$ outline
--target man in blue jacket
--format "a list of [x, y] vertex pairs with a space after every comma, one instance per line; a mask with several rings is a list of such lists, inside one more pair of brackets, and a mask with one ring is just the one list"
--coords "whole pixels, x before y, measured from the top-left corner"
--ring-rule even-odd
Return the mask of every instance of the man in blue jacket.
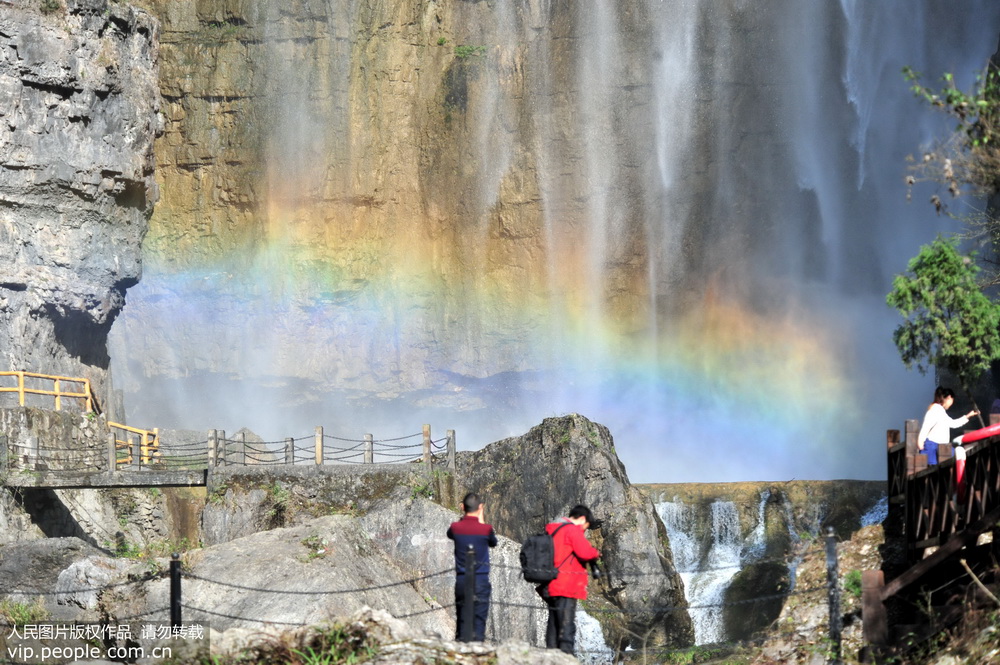
[[[474, 631], [474, 640], [482, 642], [485, 638], [485, 631], [491, 595], [489, 549], [496, 546], [498, 541], [492, 526], [483, 521], [484, 507], [480, 497], [474, 493], [468, 493], [462, 501], [464, 517], [460, 520], [451, 524], [446, 535], [454, 541], [455, 564], [457, 572], [456, 576], [455, 595], [457, 614], [457, 624], [456, 639], [461, 641], [463, 637], [465, 596], [465, 574], [475, 574]], [[475, 553], [475, 571], [467, 571], [465, 565], [466, 553], [471, 544]]]

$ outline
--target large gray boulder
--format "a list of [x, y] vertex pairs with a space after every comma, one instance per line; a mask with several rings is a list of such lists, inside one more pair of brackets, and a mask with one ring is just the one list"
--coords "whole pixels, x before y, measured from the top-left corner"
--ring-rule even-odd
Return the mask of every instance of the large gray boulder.
[[615, 454], [613, 438], [606, 427], [577, 414], [547, 419], [522, 436], [497, 441], [476, 452], [459, 453], [458, 474], [461, 485], [482, 495], [490, 517], [498, 532], [520, 543], [550, 520], [566, 514], [577, 503], [587, 504], [604, 523], [601, 529], [590, 533], [591, 542], [603, 553], [605, 580], [590, 583], [591, 598], [584, 606], [597, 610], [607, 641], [612, 647], [641, 646], [643, 642], [679, 646], [692, 645], [694, 635], [681, 580], [674, 567], [667, 534], [649, 498], [630, 484], [624, 466]]
[[78, 537], [48, 538], [18, 543], [10, 543], [0, 547], [0, 596], [27, 605], [39, 605], [51, 618], [66, 620], [96, 620], [97, 596], [95, 589], [122, 581], [122, 572], [130, 567], [129, 562], [114, 559]]
[[[283, 629], [314, 624], [353, 613], [366, 606], [383, 609], [398, 617], [407, 617], [407, 622], [416, 629], [449, 638], [455, 630], [450, 612], [440, 607], [425, 591], [420, 579], [423, 573], [389, 557], [374, 541], [358, 520], [345, 514], [315, 518], [299, 526], [263, 531], [183, 555], [186, 574], [182, 587], [184, 622], [209, 622], [214, 629], [278, 627]], [[102, 600], [116, 617], [150, 614], [154, 618], [166, 619], [169, 605], [169, 580], [157, 579], [125, 593], [109, 592]]]
[[[0, 9], [0, 259], [0, 367], [90, 379], [99, 401], [107, 405], [107, 331], [124, 304], [125, 290], [139, 280], [141, 273], [140, 247], [158, 193], [154, 177], [153, 140], [160, 130], [158, 78], [158, 24], [150, 14], [127, 5], [100, 0], [74, 0], [49, 13], [39, 11], [37, 2], [5, 2]], [[64, 408], [80, 408], [68, 399]]]
[[[363, 529], [372, 535], [374, 542], [393, 558], [428, 574], [454, 568], [454, 543], [446, 537], [448, 526], [461, 517], [459, 513], [444, 508], [430, 501], [400, 493], [396, 498], [387, 500], [370, 511], [361, 520]], [[493, 641], [514, 639], [537, 645], [544, 645], [544, 635], [547, 613], [533, 586], [521, 578], [519, 560], [520, 544], [500, 535], [498, 545], [491, 552], [491, 605], [486, 632], [487, 639]], [[424, 584], [429, 593], [440, 605], [454, 604], [454, 574], [430, 577]]]

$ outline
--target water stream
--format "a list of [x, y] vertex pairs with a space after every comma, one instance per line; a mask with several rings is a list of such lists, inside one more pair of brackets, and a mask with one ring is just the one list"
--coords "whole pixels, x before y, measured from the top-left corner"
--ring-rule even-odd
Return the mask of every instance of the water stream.
[[700, 507], [677, 501], [656, 503], [656, 508], [667, 530], [675, 566], [683, 581], [690, 614], [694, 628], [696, 645], [726, 641], [722, 610], [725, 594], [733, 578], [746, 564], [759, 558], [763, 552], [764, 540], [764, 510], [769, 493], [765, 491], [760, 499], [758, 523], [750, 533], [743, 535], [736, 504], [730, 501], [713, 501], [708, 507], [709, 516], [707, 532], [703, 532], [699, 523]]
[[[209, 269], [173, 269], [152, 256], [111, 336], [115, 383], [126, 390], [128, 421], [145, 426], [236, 429], [246, 425], [269, 440], [300, 435], [320, 423], [352, 437], [398, 422], [385, 436], [404, 434], [424, 422], [458, 430], [463, 449], [522, 432], [549, 415], [576, 411], [611, 427], [633, 482], [881, 477], [884, 461], [877, 434], [911, 416], [926, 400], [931, 381], [905, 372], [890, 339], [898, 318], [883, 304], [892, 276], [947, 223], [928, 206], [905, 202], [905, 156], [950, 127], [915, 99], [898, 72], [908, 64], [934, 78], [947, 70], [965, 87], [996, 47], [1000, 2], [967, 0], [959, 12], [936, 0], [828, 1], [593, 0], [585, 13], [549, 0], [455, 3], [455, 11], [477, 23], [457, 26], [438, 52], [447, 54], [457, 33], [486, 50], [469, 85], [457, 171], [474, 175], [456, 192], [446, 173], [383, 163], [381, 135], [401, 131], [418, 145], [411, 160], [432, 156], [438, 148], [399, 104], [380, 106], [362, 53], [351, 46], [359, 33], [379, 44], [401, 20], [375, 25], [372, 3], [330, 2], [326, 43], [313, 58], [295, 22], [258, 0], [253, 21], [263, 22], [262, 102], [261, 228], [252, 242], [215, 256]], [[374, 173], [394, 193], [420, 189], [415, 204], [388, 216], [399, 223], [372, 234], [366, 206], [392, 206], [367, 179]], [[419, 48], [437, 48], [435, 32]]]

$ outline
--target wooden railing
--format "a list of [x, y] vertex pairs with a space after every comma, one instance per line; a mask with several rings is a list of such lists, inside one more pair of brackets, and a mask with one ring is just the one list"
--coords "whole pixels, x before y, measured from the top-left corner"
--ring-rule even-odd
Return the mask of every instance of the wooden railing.
[[963, 486], [959, 488], [956, 464], [951, 444], [939, 444], [939, 464], [928, 466], [924, 455], [916, 449], [917, 421], [906, 421], [906, 441], [899, 442], [899, 430], [889, 430], [887, 434], [889, 483], [888, 494], [891, 502], [904, 506], [904, 530], [907, 548], [911, 560], [919, 560], [927, 548], [939, 546], [952, 536], [959, 533], [1000, 507], [1000, 437], [985, 439], [965, 446], [966, 458]]
[[[0, 393], [7, 392], [17, 393], [19, 405], [23, 407], [26, 403], [25, 399], [26, 395], [46, 395], [53, 396], [55, 400], [55, 410], [61, 410], [61, 398], [82, 399], [85, 412], [94, 412], [94, 402], [89, 379], [67, 377], [20, 371], [11, 371], [9, 372], [0, 372], [0, 376], [11, 376], [17, 378], [17, 385], [13, 387], [0, 386]], [[48, 390], [42, 388], [30, 387], [26, 384], [26, 379], [38, 379], [52, 381], [52, 389]], [[73, 391], [64, 389], [63, 383], [80, 384], [80, 389]]]

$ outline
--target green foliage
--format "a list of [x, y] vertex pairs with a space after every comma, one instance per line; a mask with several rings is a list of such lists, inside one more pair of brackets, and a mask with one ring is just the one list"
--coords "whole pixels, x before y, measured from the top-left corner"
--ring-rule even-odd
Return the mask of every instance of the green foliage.
[[479, 57], [485, 56], [487, 50], [485, 46], [479, 45], [457, 45], [454, 49], [454, 53], [456, 58], [464, 60]]
[[291, 494], [287, 489], [281, 486], [278, 482], [274, 482], [271, 486], [267, 488], [267, 499], [270, 505], [266, 514], [271, 523], [271, 526], [280, 526], [284, 523], [289, 511]]
[[862, 574], [860, 570], [852, 569], [845, 576], [843, 582], [843, 587], [846, 592], [856, 598], [860, 598], [862, 594]]
[[314, 628], [296, 636], [289, 634], [270, 637], [246, 649], [242, 653], [223, 656], [207, 656], [198, 661], [200, 665], [354, 665], [371, 661], [378, 653], [377, 643], [367, 634], [362, 626], [327, 625]]
[[6, 623], [13, 624], [29, 624], [47, 621], [50, 617], [49, 613], [46, 609], [42, 598], [40, 596], [30, 603], [8, 599], [0, 600], [0, 620]]
[[137, 544], [133, 543], [120, 537], [114, 545], [113, 552], [116, 557], [132, 559], [140, 559], [143, 555], [143, 548]]
[[447, 40], [445, 37], [440, 37], [437, 41], [437, 45], [442, 46], [446, 44]]
[[[968, 93], [957, 88], [952, 74], [947, 73], [942, 76], [943, 88], [936, 90], [919, 83], [921, 75], [908, 67], [902, 70], [915, 95], [958, 121], [953, 138], [932, 151], [925, 152], [923, 159], [910, 168], [923, 179], [947, 184], [951, 196], [959, 196], [962, 183], [971, 185], [977, 193], [989, 196], [1000, 191], [1000, 71], [990, 66], [983, 75], [978, 76], [974, 89]], [[968, 222], [973, 231], [990, 236], [994, 243], [1000, 243], [1000, 221], [981, 215], [975, 215]], [[940, 212], [945, 208], [940, 198], [936, 193], [930, 200]], [[911, 186], [917, 179], [914, 175], [906, 178]]]
[[210, 44], [215, 44], [238, 40], [239, 38], [243, 37], [245, 30], [245, 26], [227, 21], [211, 21], [206, 23], [200, 33], [200, 39], [203, 43]]
[[1000, 117], [1000, 72], [991, 69], [977, 78], [977, 84], [974, 90], [968, 93], [957, 88], [952, 73], [946, 73], [942, 76], [943, 86], [939, 91], [919, 83], [922, 75], [909, 67], [903, 67], [904, 79], [912, 83], [911, 88], [914, 94], [928, 102], [932, 106], [941, 109], [959, 121], [956, 131], [962, 132], [966, 137], [968, 146], [973, 148], [997, 144], [1000, 139], [1000, 129], [996, 122]]
[[434, 492], [433, 483], [429, 480], [415, 482], [412, 486], [411, 497], [414, 499], [420, 497], [430, 499], [434, 498]]
[[216, 485], [208, 495], [207, 499], [210, 504], [217, 505], [221, 505], [229, 488], [227, 483], [223, 482]]
[[50, 14], [62, 9], [62, 4], [60, 0], [41, 0], [39, 7], [41, 12], [44, 14]]
[[302, 540], [301, 544], [305, 546], [309, 551], [306, 557], [306, 561], [310, 561], [319, 558], [325, 557], [328, 552], [328, 543], [327, 539], [321, 537], [317, 534], [312, 534]]
[[955, 240], [938, 237], [932, 244], [921, 247], [919, 255], [910, 261], [907, 274], [897, 275], [893, 282], [893, 288], [886, 298], [887, 304], [897, 309], [906, 320], [892, 335], [907, 369], [915, 364], [923, 374], [931, 365], [948, 370], [958, 377], [967, 393], [974, 380], [989, 366], [991, 361], [1000, 357], [1000, 308], [983, 294], [976, 282], [977, 267], [971, 257], [962, 256], [958, 251]]

